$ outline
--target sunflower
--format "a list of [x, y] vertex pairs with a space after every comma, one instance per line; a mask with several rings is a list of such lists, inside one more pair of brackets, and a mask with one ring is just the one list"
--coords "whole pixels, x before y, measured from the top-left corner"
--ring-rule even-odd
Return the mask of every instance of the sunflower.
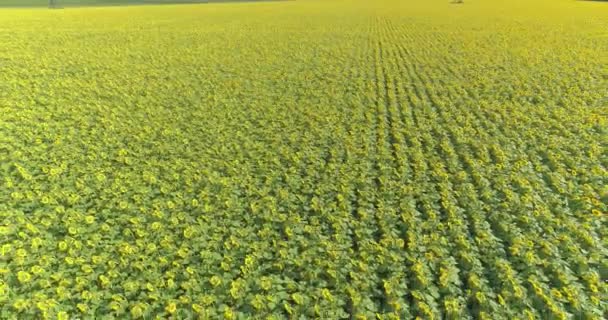
[[25, 271], [19, 271], [17, 274], [17, 278], [20, 283], [24, 284], [30, 282], [32, 277], [31, 274]]

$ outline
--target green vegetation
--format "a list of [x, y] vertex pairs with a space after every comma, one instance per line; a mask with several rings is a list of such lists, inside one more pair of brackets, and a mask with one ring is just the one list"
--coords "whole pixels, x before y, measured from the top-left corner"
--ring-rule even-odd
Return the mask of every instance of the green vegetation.
[[0, 318], [5, 319], [218, 318], [433, 319], [602, 319], [608, 307], [608, 152], [606, 51], [607, 7], [600, 2], [519, 0], [466, 1], [462, 6], [447, 1], [299, 1], [169, 6], [95, 7], [60, 10], [0, 9]]

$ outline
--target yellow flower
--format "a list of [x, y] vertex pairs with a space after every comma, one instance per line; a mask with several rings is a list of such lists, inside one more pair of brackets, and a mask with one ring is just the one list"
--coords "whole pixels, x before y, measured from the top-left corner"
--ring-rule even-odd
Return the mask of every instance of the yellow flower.
[[175, 203], [171, 201], [168, 201], [166, 202], [167, 208], [172, 209], [174, 209], [176, 205], [175, 204]]
[[553, 288], [552, 290], [551, 288], [551, 293], [554, 297], [559, 299], [563, 297], [562, 296], [561, 292], [557, 289]]
[[597, 294], [598, 292], [598, 287], [596, 285], [592, 284], [588, 286], [590, 287], [589, 288], [592, 293]]
[[16, 200], [19, 200], [23, 199], [23, 193], [19, 192], [11, 192], [11, 197]]
[[69, 296], [69, 292], [66, 288], [62, 286], [59, 286], [55, 288], [56, 295], [61, 301]]
[[0, 301], [3, 301], [7, 298], [8, 288], [9, 290], [8, 285], [4, 284], [1, 280], [0, 282]]
[[68, 233], [71, 235], [76, 235], [78, 232], [78, 228], [74, 227], [75, 226], [71, 226], [69, 227], [68, 228]]
[[45, 302], [41, 301], [36, 303], [36, 307], [39, 308], [37, 309], [43, 313], [46, 313], [48, 311], [49, 307]]
[[100, 182], [102, 182], [106, 180], [106, 178], [104, 174], [102, 173], [97, 173], [96, 175], [96, 179]]
[[41, 203], [45, 204], [49, 204], [51, 202], [51, 198], [45, 195], [46, 196], [42, 196], [41, 201]]
[[100, 283], [102, 287], [106, 287], [110, 282], [110, 280], [107, 276], [103, 275], [100, 275], [99, 278]]
[[183, 304], [189, 304], [191, 301], [190, 297], [186, 295], [183, 295], [179, 297], [180, 302]]
[[30, 269], [32, 273], [36, 274], [40, 274], [45, 272], [45, 270], [41, 267], [36, 265], [36, 266], [31, 267], [31, 269]]
[[144, 314], [145, 309], [143, 305], [139, 303], [133, 306], [130, 311], [133, 318], [139, 318], [143, 316]]
[[189, 266], [186, 268], [186, 272], [191, 275], [195, 273], [195, 269], [190, 266]]
[[235, 317], [234, 312], [229, 308], [225, 308], [224, 313], [224, 318], [227, 319], [234, 319]]
[[251, 305], [257, 310], [261, 310], [264, 306], [265, 305], [263, 296], [256, 294], [254, 298], [251, 301]]
[[87, 215], [85, 218], [85, 222], [88, 224], [93, 224], [95, 221], [95, 217], [91, 215]]
[[19, 271], [17, 274], [17, 277], [20, 283], [26, 283], [30, 281], [31, 279], [31, 275], [27, 272], [23, 271]]
[[27, 255], [27, 251], [23, 249], [20, 249], [16, 250], [16, 256], [22, 258], [26, 257]]
[[497, 297], [499, 304], [503, 306], [505, 305], [505, 301], [503, 297], [501, 297], [503, 296], [499, 294]]
[[88, 306], [87, 305], [82, 303], [78, 303], [77, 306], [78, 309], [83, 313], [87, 312], [88, 308]]
[[205, 310], [204, 309], [201, 305], [197, 304], [192, 304], [192, 308], [195, 312], [200, 314], [201, 313]]
[[218, 276], [213, 276], [212, 278], [211, 276], [210, 283], [215, 287], [216, 287], [220, 285], [222, 281]]
[[69, 315], [64, 311], [60, 311], [57, 315], [57, 320], [69, 320]]
[[271, 278], [267, 277], [262, 277], [262, 279], [260, 281], [260, 285], [262, 289], [266, 291], [270, 290], [272, 286], [272, 282]]
[[321, 290], [321, 296], [325, 299], [329, 301], [333, 301], [333, 296], [329, 290], [325, 288]]
[[0, 255], [3, 256], [7, 255], [11, 250], [12, 248], [10, 244], [5, 244], [0, 247]]
[[167, 282], [167, 288], [171, 288], [175, 287], [175, 283], [173, 279], [168, 279]]
[[80, 295], [83, 300], [88, 300], [92, 299], [93, 296], [90, 291], [85, 290], [83, 291], [82, 291]]
[[109, 303], [109, 306], [111, 310], [118, 311], [121, 307], [119, 303], [115, 301], [113, 301]]
[[36, 237], [37, 238], [33, 238], [31, 242], [31, 246], [34, 248], [37, 248], [41, 246], [43, 242], [44, 241], [40, 238]]
[[92, 273], [94, 271], [92, 267], [89, 265], [83, 265], [81, 268], [82, 271], [88, 274]]
[[293, 293], [295, 294], [292, 294], [292, 298], [296, 304], [301, 305], [302, 305], [304, 301], [303, 296], [297, 293]]
[[26, 300], [22, 299], [18, 299], [13, 303], [13, 307], [18, 310], [21, 311], [27, 308], [28, 307], [28, 303]]
[[184, 258], [188, 256], [188, 250], [189, 249], [181, 247], [183, 248], [181, 248], [177, 251], [177, 255], [182, 258]]
[[165, 309], [166, 311], [171, 314], [175, 313], [177, 311], [177, 307], [176, 303], [172, 302], [165, 307]]
[[190, 239], [194, 236], [195, 230], [195, 229], [190, 227], [188, 227], [183, 231], [183, 235], [186, 239]]

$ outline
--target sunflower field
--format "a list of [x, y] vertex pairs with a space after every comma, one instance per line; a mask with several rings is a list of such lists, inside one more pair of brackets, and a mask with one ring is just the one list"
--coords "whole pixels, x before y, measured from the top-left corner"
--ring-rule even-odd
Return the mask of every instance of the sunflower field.
[[443, 0], [302, 0], [249, 3], [44, 9], [0, 9], [0, 319], [605, 319], [608, 311], [608, 4], [597, 1], [544, 0], [468, 1], [458, 5]]

